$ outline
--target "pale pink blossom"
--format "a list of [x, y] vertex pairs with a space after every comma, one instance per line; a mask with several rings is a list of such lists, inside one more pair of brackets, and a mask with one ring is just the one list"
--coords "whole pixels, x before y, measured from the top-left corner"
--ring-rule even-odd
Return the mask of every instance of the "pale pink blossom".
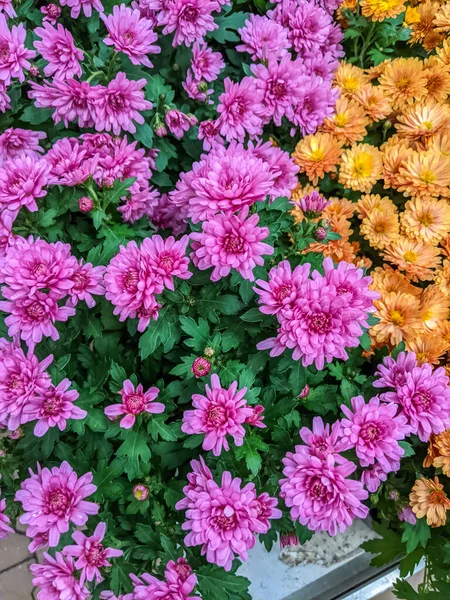
[[46, 133], [38, 131], [19, 129], [21, 128], [7, 128], [0, 136], [0, 166], [8, 160], [28, 156], [37, 160], [44, 151], [39, 144], [40, 140], [47, 138]]
[[[23, 24], [13, 25], [10, 31], [4, 14], [0, 12], [0, 80], [3, 84], [3, 92], [10, 83], [12, 79], [17, 78], [21, 84], [25, 79], [24, 71], [27, 71], [31, 66], [29, 59], [34, 58], [36, 54], [33, 50], [30, 50], [25, 47], [26, 31]], [[9, 102], [9, 97], [6, 101], [0, 102], [0, 106]]]
[[57, 79], [71, 79], [75, 76], [81, 77], [82, 71], [80, 63], [84, 57], [83, 52], [76, 48], [72, 34], [59, 23], [55, 28], [48, 22], [44, 22], [43, 27], [39, 27], [34, 30], [35, 35], [42, 40], [34, 41], [34, 46], [42, 56], [48, 63], [44, 68], [44, 72], [47, 77], [53, 76]]
[[33, 585], [39, 590], [37, 594], [37, 600], [87, 600], [91, 593], [75, 578], [73, 561], [70, 557], [66, 558], [57, 551], [54, 558], [45, 552], [43, 556], [43, 564], [33, 564], [29, 567], [33, 575]]

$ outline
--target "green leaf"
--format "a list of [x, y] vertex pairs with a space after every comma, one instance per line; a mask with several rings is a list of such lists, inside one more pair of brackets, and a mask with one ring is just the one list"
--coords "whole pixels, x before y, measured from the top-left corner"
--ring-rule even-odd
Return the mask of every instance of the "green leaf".
[[38, 125], [43, 123], [51, 118], [54, 109], [44, 108], [36, 108], [33, 104], [25, 108], [20, 118], [23, 121], [34, 125]]
[[207, 566], [202, 566], [197, 570], [198, 584], [199, 589], [203, 598], [207, 599], [222, 600], [239, 600], [242, 598], [245, 600], [252, 600], [247, 591], [251, 581], [243, 577], [232, 573], [226, 572], [223, 568], [210, 565]]
[[197, 323], [192, 317], [180, 316], [180, 322], [182, 330], [188, 335], [190, 336], [190, 339], [184, 341], [185, 344], [198, 352], [202, 352], [209, 343], [210, 331], [209, 326], [207, 321], [200, 317]]
[[381, 524], [373, 520], [372, 524], [373, 528], [380, 538], [370, 540], [360, 545], [362, 549], [375, 555], [370, 564], [375, 567], [381, 567], [394, 561], [399, 556], [405, 555], [406, 551], [406, 547], [397, 533]]
[[178, 438], [177, 432], [163, 421], [168, 416], [164, 416], [158, 415], [160, 416], [152, 416], [148, 424], [147, 431], [152, 437], [155, 441], [160, 438], [166, 441], [176, 441]]
[[308, 395], [305, 399], [301, 400], [309, 410], [319, 415], [324, 415], [330, 411], [337, 415], [338, 410], [337, 401], [337, 386], [325, 384], [327, 385], [322, 385], [315, 388], [311, 389]]
[[[423, 600], [423, 596], [416, 591], [414, 589], [409, 582], [405, 580], [397, 579], [394, 583], [393, 590], [396, 598], [403, 600]], [[427, 596], [428, 599], [428, 593]]]
[[183, 447], [186, 448], [192, 449], [196, 448], [202, 444], [204, 438], [204, 434], [192, 434], [194, 435], [189, 435], [189, 436], [185, 442], [184, 441]]
[[127, 474], [130, 481], [135, 478], [140, 469], [140, 462], [148, 463], [151, 456], [150, 450], [147, 444], [147, 440], [144, 433], [137, 429], [130, 429], [121, 434], [126, 438], [115, 454], [119, 457], [125, 456], [127, 459], [124, 469]]
[[125, 369], [113, 361], [112, 360], [111, 365], [109, 372], [111, 377], [117, 384], [121, 384], [127, 379], [127, 375]]
[[403, 441], [399, 441], [399, 446], [404, 449], [405, 453], [404, 452], [403, 458], [410, 457], [415, 455], [415, 451], [411, 444], [407, 442]]
[[244, 439], [243, 445], [235, 448], [236, 457], [240, 460], [244, 458], [248, 469], [254, 476], [258, 473], [262, 465], [262, 459], [259, 452], [266, 452], [270, 449], [257, 434], [249, 434]]
[[145, 147], [149, 148], [153, 148], [153, 129], [146, 123], [138, 126], [134, 135], [134, 138], [142, 143]]
[[350, 402], [353, 397], [357, 396], [359, 392], [355, 385], [346, 379], [344, 377], [341, 382], [340, 389], [341, 394], [346, 404], [350, 406]]
[[406, 548], [407, 554], [411, 553], [420, 545], [425, 548], [431, 536], [431, 530], [425, 519], [417, 519], [416, 523], [413, 526], [409, 523], [403, 523], [402, 527], [404, 530], [401, 540], [402, 542], [406, 543]]
[[363, 332], [365, 333], [359, 338], [360, 344], [363, 349], [367, 351], [370, 351], [371, 343], [371, 341], [370, 337], [367, 332]]
[[217, 291], [213, 290], [214, 297], [200, 299], [197, 303], [198, 308], [198, 312], [208, 320], [217, 323], [218, 321], [218, 317], [217, 313], [221, 313], [225, 315], [236, 315], [243, 306], [243, 304], [237, 296], [228, 294], [221, 296], [217, 296]]
[[123, 558], [115, 558], [113, 562], [113, 566], [111, 567], [110, 578], [110, 582], [111, 588], [116, 595], [120, 594], [122, 592], [129, 591], [130, 587], [130, 580], [129, 576], [135, 569], [134, 565], [130, 563]]
[[296, 521], [295, 526], [295, 533], [301, 545], [305, 543], [311, 539], [314, 533], [313, 531], [309, 530], [306, 526], [302, 525], [299, 521]]
[[135, 537], [142, 543], [155, 549], [155, 554], [159, 550], [160, 546], [160, 537], [150, 526], [145, 524], [140, 523], [136, 525], [134, 532]]
[[212, 37], [218, 42], [222, 44], [228, 41], [235, 42], [239, 40], [238, 36], [235, 32], [240, 28], [244, 26], [244, 24], [248, 17], [248, 13], [241, 12], [237, 12], [230, 15], [222, 15], [215, 17], [215, 22], [218, 26], [218, 28], [209, 33], [208, 37]]
[[171, 306], [167, 305], [162, 308], [156, 321], [151, 321], [146, 331], [141, 337], [139, 341], [140, 354], [143, 360], [154, 353], [158, 346], [163, 345], [166, 351], [170, 350], [179, 340], [179, 333], [177, 319], [173, 312], [169, 311]]
[[246, 322], [259, 322], [265, 319], [267, 317], [257, 308], [252, 308], [245, 312], [244, 314], [240, 316], [241, 320], [245, 321]]
[[304, 388], [306, 384], [306, 379], [307, 371], [300, 361], [297, 361], [292, 368], [289, 377], [289, 383], [292, 389], [292, 393], [294, 396], [298, 396]]
[[115, 181], [111, 189], [106, 192], [106, 197], [107, 199], [106, 206], [111, 203], [117, 204], [121, 198], [127, 196], [130, 187], [136, 180], [135, 176], [134, 178], [128, 178], [122, 181], [118, 180]]

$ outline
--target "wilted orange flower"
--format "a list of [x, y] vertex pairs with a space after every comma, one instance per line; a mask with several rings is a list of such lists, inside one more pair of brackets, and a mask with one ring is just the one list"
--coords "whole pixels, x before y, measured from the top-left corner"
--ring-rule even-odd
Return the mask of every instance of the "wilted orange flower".
[[419, 198], [415, 198], [406, 202], [404, 211], [401, 216], [401, 222], [402, 228], [408, 237], [415, 239], [419, 238], [428, 243], [436, 245], [445, 237], [450, 229], [450, 206], [446, 200], [422, 200]]
[[405, 9], [405, 0], [361, 0], [360, 5], [362, 8], [362, 14], [366, 17], [373, 21], [382, 21], [388, 18], [393, 18], [402, 13]]
[[443, 293], [450, 295], [450, 261], [446, 259], [443, 262], [442, 266], [437, 268], [435, 272], [435, 276], [434, 280]]
[[447, 126], [450, 116], [450, 111], [446, 105], [429, 102], [425, 104], [419, 103], [405, 109], [403, 113], [398, 116], [398, 121], [395, 126], [399, 135], [405, 137], [411, 141], [423, 141], [432, 136]]
[[421, 365], [425, 363], [436, 365], [438, 365], [442, 356], [447, 352], [450, 346], [446, 341], [441, 338], [439, 334], [431, 333], [414, 333], [413, 335], [405, 337], [405, 344], [406, 350], [415, 353], [418, 364]]
[[424, 74], [421, 61], [417, 58], [399, 58], [394, 60], [389, 64], [385, 68], [379, 79], [380, 84], [380, 88], [383, 94], [391, 100], [394, 108], [402, 108], [407, 105], [423, 99], [427, 95], [426, 84], [426, 78]]
[[382, 168], [381, 152], [375, 147], [368, 144], [357, 144], [344, 151], [342, 155], [339, 176], [339, 181], [344, 187], [363, 192], [370, 192], [373, 186], [381, 176]]
[[383, 265], [383, 267], [377, 267], [371, 272], [372, 282], [370, 288], [378, 291], [383, 295], [392, 292], [403, 293], [418, 297], [422, 292], [421, 288], [412, 285], [409, 279], [399, 271], [393, 269], [388, 265]]
[[447, 40], [444, 40], [442, 45], [440, 48], [436, 48], [437, 58], [443, 63], [447, 65], [450, 65], [450, 39], [445, 39]]
[[369, 119], [365, 116], [364, 111], [358, 103], [342, 95], [336, 102], [334, 115], [325, 119], [320, 131], [331, 134], [337, 139], [341, 141], [346, 145], [362, 140], [367, 133], [366, 127], [369, 123]]
[[329, 198], [330, 204], [324, 209], [323, 213], [323, 217], [332, 220], [333, 216], [342, 218], [346, 219], [350, 219], [353, 215], [356, 208], [356, 204], [345, 198], [341, 198], [333, 197], [334, 198]]
[[439, 7], [439, 3], [428, 0], [426, 2], [422, 2], [417, 6], [417, 10], [419, 17], [419, 21], [414, 22], [409, 25], [412, 31], [408, 43], [411, 44], [422, 42], [433, 32], [435, 26], [434, 21], [437, 11]]
[[425, 331], [433, 332], [437, 327], [439, 323], [445, 320], [449, 317], [450, 297], [442, 292], [437, 285], [431, 285], [424, 289], [420, 298], [420, 307], [422, 323]]
[[370, 216], [375, 212], [385, 213], [396, 215], [397, 211], [397, 208], [389, 197], [382, 197], [378, 194], [364, 194], [356, 204], [359, 219]]
[[440, 263], [440, 249], [421, 241], [417, 241], [404, 237], [399, 237], [391, 246], [384, 251], [384, 258], [393, 264], [397, 265], [399, 269], [403, 270], [412, 281], [425, 280], [432, 280], [434, 275], [433, 271]]
[[384, 295], [379, 299], [374, 301], [374, 305], [376, 309], [374, 316], [378, 318], [379, 322], [370, 329], [371, 334], [377, 343], [389, 343], [395, 346], [403, 340], [406, 336], [415, 334], [419, 332], [421, 327], [419, 307], [419, 301], [416, 297], [402, 293], [392, 292]]
[[416, 481], [409, 496], [410, 506], [418, 518], [422, 518], [426, 516], [428, 525], [432, 527], [438, 527], [446, 524], [446, 512], [450, 507], [450, 501], [443, 490], [443, 486], [439, 481], [438, 477], [435, 477], [434, 480], [421, 478]]
[[353, 96], [354, 100], [360, 104], [368, 118], [372, 121], [377, 122], [386, 118], [392, 111], [391, 103], [383, 94], [379, 87], [371, 84], [366, 84], [359, 89]]
[[398, 237], [399, 231], [399, 223], [397, 214], [390, 212], [384, 213], [379, 211], [375, 211], [363, 218], [360, 228], [360, 232], [373, 248], [382, 249], [391, 244]]
[[434, 25], [437, 32], [445, 33], [450, 32], [450, 6], [447, 2], [438, 7], [434, 20]]
[[292, 155], [295, 162], [311, 181], [316, 186], [320, 178], [324, 178], [325, 173], [336, 172], [336, 167], [342, 152], [342, 143], [335, 139], [332, 135], [325, 133], [315, 133], [317, 134], [305, 136], [297, 145]]
[[436, 56], [432, 56], [424, 61], [424, 69], [423, 73], [427, 80], [426, 87], [428, 93], [427, 98], [435, 101], [436, 102], [444, 102], [450, 93], [450, 65], [444, 65]]
[[432, 150], [421, 152], [414, 151], [399, 168], [398, 179], [399, 184], [397, 188], [399, 191], [403, 191], [405, 196], [414, 196], [427, 199], [441, 195], [446, 196], [450, 193], [450, 160], [446, 157], [439, 154]]
[[444, 475], [450, 478], [450, 429], [448, 429], [443, 432], [435, 436], [434, 445], [437, 454], [434, 458], [433, 462], [433, 466], [437, 468], [441, 468]]
[[368, 77], [363, 70], [356, 66], [345, 62], [346, 61], [340, 61], [337, 69], [334, 75], [334, 82], [344, 95], [350, 97], [364, 85], [369, 81]]
[[387, 189], [391, 188], [396, 189], [400, 183], [399, 178], [399, 170], [406, 160], [413, 154], [413, 150], [409, 146], [409, 142], [403, 138], [402, 143], [394, 144], [387, 144], [382, 147], [382, 170], [384, 182], [384, 188]]

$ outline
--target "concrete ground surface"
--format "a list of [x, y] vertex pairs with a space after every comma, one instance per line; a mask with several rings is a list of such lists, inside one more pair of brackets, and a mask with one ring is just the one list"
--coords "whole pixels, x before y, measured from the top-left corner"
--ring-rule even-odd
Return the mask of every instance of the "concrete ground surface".
[[[25, 535], [19, 534], [14, 534], [3, 540], [0, 540], [0, 600], [36, 600], [36, 590], [33, 590], [31, 574], [29, 570], [29, 565], [37, 561], [35, 557], [29, 554], [27, 547], [29, 542]], [[395, 600], [395, 596], [390, 592], [378, 596], [376, 600]], [[422, 574], [420, 573], [410, 579], [412, 584], [416, 586], [420, 583]]]

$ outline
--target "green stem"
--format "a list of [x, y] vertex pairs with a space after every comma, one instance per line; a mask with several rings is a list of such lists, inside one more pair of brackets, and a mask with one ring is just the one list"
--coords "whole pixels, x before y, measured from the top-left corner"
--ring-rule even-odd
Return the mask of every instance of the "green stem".
[[96, 77], [99, 75], [104, 75], [103, 71], [96, 71], [90, 75], [86, 81], [89, 83]]
[[108, 82], [111, 81], [112, 76], [113, 72], [113, 68], [115, 64], [117, 58], [117, 54], [118, 53], [114, 52], [111, 58], [108, 66], [107, 79]]
[[367, 37], [365, 41], [364, 42], [361, 52], [360, 59], [360, 64], [361, 68], [364, 68], [364, 62], [365, 54], [371, 43], [373, 39], [373, 35], [375, 31], [377, 23], [376, 21], [372, 21], [372, 22], [368, 31]]

